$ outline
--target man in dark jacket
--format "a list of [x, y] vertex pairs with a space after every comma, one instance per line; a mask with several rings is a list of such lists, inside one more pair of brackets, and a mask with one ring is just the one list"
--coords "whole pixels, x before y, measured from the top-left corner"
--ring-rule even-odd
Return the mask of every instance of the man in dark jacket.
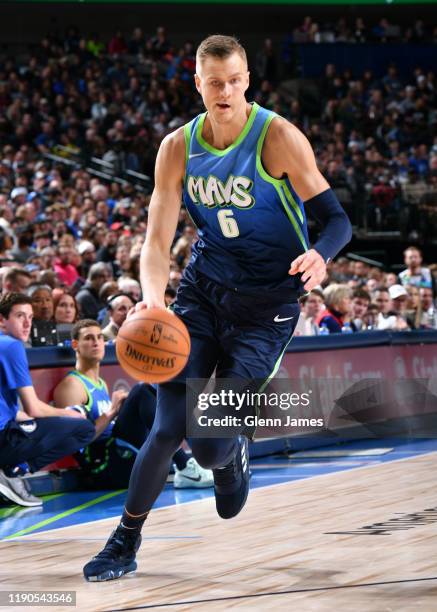
[[99, 262], [92, 265], [88, 274], [86, 283], [76, 296], [76, 298], [82, 318], [97, 319], [98, 313], [105, 305], [99, 300], [99, 291], [103, 284], [112, 278], [111, 270], [109, 265], [103, 262]]

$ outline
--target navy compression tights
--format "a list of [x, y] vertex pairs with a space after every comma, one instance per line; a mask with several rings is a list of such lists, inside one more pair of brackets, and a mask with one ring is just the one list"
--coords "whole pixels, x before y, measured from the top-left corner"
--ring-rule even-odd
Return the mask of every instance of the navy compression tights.
[[[129, 513], [135, 515], [142, 515], [150, 510], [165, 484], [173, 454], [179, 447], [185, 437], [186, 423], [186, 409], [185, 384], [170, 383], [159, 387], [158, 398], [155, 420], [151, 431], [138, 454], [131, 474], [126, 504], [126, 508]], [[215, 438], [197, 439], [189, 440], [193, 455], [199, 464], [208, 470], [226, 465], [236, 453], [236, 438]]]

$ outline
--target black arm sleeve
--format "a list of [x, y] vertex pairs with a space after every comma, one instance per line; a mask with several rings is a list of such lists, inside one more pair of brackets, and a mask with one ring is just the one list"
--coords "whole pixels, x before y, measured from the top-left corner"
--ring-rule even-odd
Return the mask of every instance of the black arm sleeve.
[[324, 226], [313, 248], [318, 251], [325, 261], [336, 256], [345, 245], [351, 240], [352, 234], [352, 228], [349, 219], [338, 200], [333, 190], [330, 188], [323, 192], [306, 201], [304, 204], [314, 217], [318, 221]]

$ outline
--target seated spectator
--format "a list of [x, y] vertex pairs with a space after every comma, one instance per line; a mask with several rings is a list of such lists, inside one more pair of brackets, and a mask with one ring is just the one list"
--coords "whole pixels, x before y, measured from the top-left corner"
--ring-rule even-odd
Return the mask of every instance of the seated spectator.
[[413, 285], [408, 285], [404, 288], [406, 288], [408, 294], [407, 299], [406, 314], [407, 320], [411, 321], [413, 329], [419, 329], [421, 324], [422, 316], [422, 312], [420, 296], [420, 291], [418, 287]]
[[378, 318], [377, 328], [380, 330], [385, 330], [389, 329], [393, 330], [402, 331], [409, 329], [409, 325], [406, 318], [407, 296], [407, 291], [402, 285], [396, 284], [391, 286], [388, 290], [382, 289], [377, 292], [376, 298], [376, 302], [381, 308]]
[[379, 308], [376, 303], [370, 303], [367, 309], [367, 311], [364, 317], [364, 323], [362, 331], [371, 330], [377, 329], [378, 322]]
[[33, 320], [30, 338], [32, 347], [45, 346], [52, 346], [58, 344], [58, 337], [56, 325], [53, 316], [54, 310], [54, 306], [51, 287], [40, 283], [34, 283], [29, 286], [27, 293], [31, 300], [33, 311]]
[[314, 289], [307, 294], [306, 294], [300, 299], [301, 311], [299, 319], [294, 332], [294, 336], [309, 336], [318, 335], [319, 331], [319, 327], [315, 322], [323, 308], [324, 304], [324, 297], [323, 292], [317, 289]]
[[100, 309], [97, 319], [97, 322], [103, 326], [107, 325], [109, 321], [109, 313], [106, 305], [110, 297], [120, 292], [119, 285], [118, 287], [117, 281], [113, 280], [106, 281], [102, 286], [99, 291], [99, 301], [105, 305]]
[[352, 295], [352, 320], [351, 324], [354, 331], [362, 331], [366, 329], [366, 318], [367, 310], [371, 301], [369, 293], [365, 290], [361, 288], [356, 288]]
[[125, 320], [130, 309], [134, 307], [135, 302], [129, 294], [119, 293], [109, 298], [107, 305], [110, 317], [109, 323], [102, 331], [105, 341], [115, 340], [119, 330]]
[[40, 264], [43, 270], [53, 270], [56, 257], [56, 251], [51, 247], [44, 247], [40, 252]]
[[421, 326], [425, 328], [432, 329], [437, 329], [437, 311], [434, 300], [433, 296], [433, 292], [431, 288], [422, 287], [420, 290], [420, 295], [422, 314]]
[[393, 285], [398, 284], [399, 280], [396, 274], [392, 272], [390, 272], [385, 275], [384, 284], [387, 288], [389, 288]]
[[176, 242], [172, 250], [173, 255], [180, 266], [185, 266], [191, 256], [191, 249], [192, 245], [196, 238], [196, 232], [195, 228], [191, 225], [186, 225], [183, 230], [181, 235]]
[[109, 265], [103, 262], [99, 262], [92, 265], [88, 274], [86, 283], [76, 296], [76, 300], [79, 306], [80, 314], [81, 318], [91, 318], [96, 320], [100, 310], [106, 305], [100, 301], [99, 292], [104, 283], [111, 279], [112, 273]]
[[78, 307], [75, 299], [71, 294], [64, 290], [60, 289], [54, 289], [52, 293], [54, 314], [54, 319], [57, 324], [73, 324], [78, 320], [79, 316]]
[[408, 301], [408, 292], [404, 286], [398, 284], [390, 287], [389, 289], [389, 293], [391, 300], [390, 308], [391, 312], [396, 315], [398, 320], [397, 329], [406, 329], [413, 328], [414, 324], [411, 320], [407, 313]]
[[375, 291], [375, 303], [379, 310], [377, 321], [376, 328], [382, 330], [387, 329], [391, 329], [396, 323], [396, 317], [390, 314], [390, 296], [389, 291], [386, 287], [381, 287]]
[[72, 249], [69, 245], [64, 243], [58, 247], [57, 252], [58, 257], [54, 264], [54, 269], [60, 281], [67, 287], [72, 287], [79, 277], [78, 269], [72, 264], [72, 258], [73, 254]]
[[13, 244], [12, 238], [9, 233], [4, 230], [0, 224], [0, 267], [6, 263], [13, 262], [13, 257], [9, 254], [9, 250], [10, 250]]
[[316, 323], [319, 328], [323, 325], [327, 327], [330, 333], [341, 333], [344, 323], [350, 321], [351, 307], [351, 291], [348, 286], [340, 284], [333, 284], [325, 288], [323, 292], [325, 305], [325, 309], [320, 313], [316, 319]]
[[15, 247], [10, 250], [10, 255], [14, 261], [21, 264], [25, 264], [30, 257], [36, 254], [36, 250], [32, 248], [34, 237], [33, 230], [31, 224], [16, 228], [17, 243]]
[[117, 282], [119, 291], [123, 293], [129, 294], [132, 298], [136, 302], [140, 301], [141, 297], [141, 287], [140, 283], [136, 280], [132, 278], [123, 276], [119, 278]]
[[5, 294], [10, 292], [21, 293], [26, 293], [27, 289], [31, 283], [32, 279], [31, 274], [24, 269], [19, 267], [14, 266], [8, 268], [3, 276], [2, 291]]
[[39, 321], [48, 321], [53, 320], [54, 306], [51, 287], [38, 283], [34, 283], [29, 286], [27, 290], [27, 294], [31, 301], [33, 312], [33, 319]]
[[[76, 353], [76, 367], [56, 387], [54, 391], [55, 402], [62, 407], [75, 402], [95, 425], [96, 439], [78, 459], [87, 478], [87, 485], [93, 488], [114, 488], [127, 487], [131, 471], [138, 451], [145, 441], [154, 422], [156, 406], [156, 396], [153, 388], [145, 384], [139, 384], [134, 387], [126, 398], [126, 392], [116, 390], [110, 398], [105, 381], [100, 376], [100, 364], [104, 357], [105, 347], [102, 331], [96, 321], [83, 320], [76, 323], [72, 332], [72, 346]], [[212, 471], [201, 468], [193, 458], [189, 459], [183, 450], [179, 449], [173, 457], [176, 467], [176, 474], [174, 484], [175, 488], [198, 487], [209, 487], [213, 485]]]
[[87, 277], [90, 267], [95, 263], [96, 259], [96, 251], [95, 247], [93, 243], [87, 240], [83, 240], [83, 241], [79, 243], [77, 250], [81, 257], [80, 273], [83, 278]]
[[[36, 506], [42, 504], [42, 500], [33, 496], [22, 476], [28, 472], [35, 472], [47, 465], [86, 446], [95, 436], [95, 427], [78, 412], [70, 408], [68, 402], [64, 411], [51, 407], [37, 397], [32, 382], [23, 343], [28, 342], [33, 316], [31, 299], [21, 294], [10, 293], [0, 297], [0, 377], [2, 383], [0, 387], [0, 492], [14, 503], [25, 506]], [[18, 408], [20, 400], [22, 409]]]

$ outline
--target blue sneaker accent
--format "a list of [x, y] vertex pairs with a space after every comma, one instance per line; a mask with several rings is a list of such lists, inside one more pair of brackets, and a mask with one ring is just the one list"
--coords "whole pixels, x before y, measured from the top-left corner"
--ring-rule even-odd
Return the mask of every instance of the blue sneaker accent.
[[28, 464], [26, 462], [22, 462], [13, 467], [9, 466], [8, 467], [4, 467], [3, 470], [7, 477], [14, 477], [23, 476], [29, 473], [30, 471]]
[[135, 559], [136, 554], [141, 544], [141, 535], [136, 531], [131, 532], [119, 525], [116, 530], [112, 533], [103, 550], [99, 553], [88, 563], [84, 566], [83, 570], [84, 576], [87, 581], [106, 581], [119, 578], [128, 573], [135, 571], [137, 567]]
[[222, 468], [218, 468], [213, 470], [216, 505], [217, 512], [221, 518], [226, 519], [232, 518], [238, 514], [244, 506], [248, 497], [250, 476], [249, 467], [248, 439], [244, 436], [240, 436], [238, 440], [238, 447], [237, 452], [234, 458], [229, 464]]

